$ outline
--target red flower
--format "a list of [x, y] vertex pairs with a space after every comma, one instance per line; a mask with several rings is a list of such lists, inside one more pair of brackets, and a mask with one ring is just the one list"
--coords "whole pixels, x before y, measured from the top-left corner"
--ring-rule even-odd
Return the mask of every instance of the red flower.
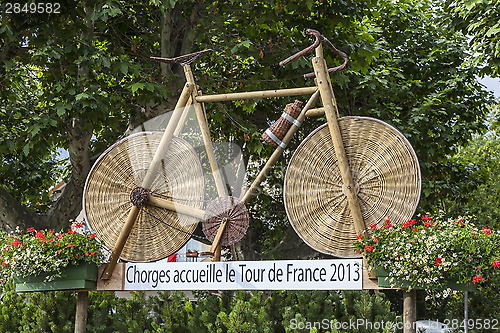
[[492, 233], [491, 229], [486, 228], [482, 228], [482, 232], [486, 235], [490, 235]]
[[438, 265], [442, 264], [442, 258], [438, 257], [437, 259], [436, 257], [435, 263], [436, 261], [436, 266], [440, 266]]
[[67, 247], [74, 247], [74, 243], [72, 242], [70, 243], [69, 244], [68, 242]]
[[418, 227], [414, 227], [413, 226], [412, 231], [418, 231]]
[[378, 243], [379, 242], [378, 238], [374, 238], [373, 242], [374, 240], [374, 243]]
[[18, 247], [22, 245], [22, 243], [20, 242], [15, 238], [14, 237], [10, 245], [16, 247]]
[[369, 227], [373, 230], [375, 230], [377, 227], [377, 225], [375, 224], [370, 224]]
[[75, 227], [80, 228], [84, 227], [83, 226], [83, 223], [79, 222], [75, 224]]
[[49, 229], [48, 231], [49, 233], [53, 233], [56, 231], [53, 229]]
[[433, 221], [425, 221], [424, 223], [424, 227], [427, 228], [432, 225], [434, 225]]
[[373, 246], [366, 246], [365, 249], [365, 251], [371, 252], [375, 250], [374, 249]]
[[68, 234], [72, 234], [76, 232], [70, 228], [69, 230], [68, 228]]
[[475, 283], [482, 281], [483, 279], [481, 275], [477, 275], [477, 276], [473, 278], [472, 282]]
[[416, 224], [416, 220], [414, 219], [410, 219], [412, 220], [408, 220], [402, 223], [403, 227], [407, 228], [411, 227]]
[[360, 234], [357, 235], [357, 240], [361, 240], [363, 236]]
[[35, 228], [33, 227], [31, 227], [27, 229], [27, 231], [28, 233], [35, 232]]
[[96, 234], [94, 233], [90, 233], [89, 237], [94, 238], [96, 237]]
[[8, 262], [5, 260], [3, 260], [2, 265], [8, 265]]
[[499, 260], [495, 260], [492, 265], [497, 268], [500, 268], [500, 261]]

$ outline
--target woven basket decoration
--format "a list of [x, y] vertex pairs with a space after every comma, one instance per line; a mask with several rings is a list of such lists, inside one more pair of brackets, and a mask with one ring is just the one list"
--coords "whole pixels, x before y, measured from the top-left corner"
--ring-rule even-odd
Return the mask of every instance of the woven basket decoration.
[[[381, 226], [385, 218], [390, 218], [393, 224], [402, 223], [413, 216], [419, 201], [421, 189], [421, 178], [420, 169], [416, 155], [410, 144], [400, 132], [384, 122], [369, 117], [347, 117], [338, 119], [345, 148], [366, 228], [371, 224]], [[338, 163], [327, 123], [314, 131], [301, 143], [293, 155], [286, 172], [284, 188], [284, 198], [286, 211], [292, 226], [305, 243], [319, 252], [340, 257], [360, 257], [354, 252], [353, 243], [357, 237], [346, 196], [343, 191], [343, 185]]]
[[292, 124], [295, 119], [300, 115], [302, 102], [296, 99], [295, 102], [287, 104], [282, 114], [278, 120], [273, 123], [262, 135], [262, 139], [272, 146], [277, 147], [278, 145], [285, 136]]
[[227, 223], [221, 238], [220, 245], [225, 246], [231, 245], [241, 240], [247, 231], [249, 224], [249, 215], [245, 204], [235, 197], [231, 196], [224, 196], [213, 200], [208, 203], [205, 213], [205, 218], [202, 224], [204, 233], [208, 239], [212, 242], [217, 234], [219, 227], [223, 220], [227, 220]]
[[[90, 228], [105, 244], [109, 249], [113, 248], [132, 206], [131, 193], [135, 188], [140, 186], [162, 137], [163, 132], [145, 132], [132, 135], [114, 144], [97, 160], [88, 176], [84, 192], [84, 212]], [[150, 206], [146, 204], [141, 210], [121, 255], [122, 260], [142, 262], [155, 261], [166, 257], [178, 251], [187, 241], [199, 222], [196, 218], [183, 215], [161, 208]], [[172, 196], [177, 202], [199, 208], [203, 208], [204, 190], [204, 176], [199, 159], [192, 147], [184, 140], [174, 137], [157, 173], [150, 190], [159, 195]]]

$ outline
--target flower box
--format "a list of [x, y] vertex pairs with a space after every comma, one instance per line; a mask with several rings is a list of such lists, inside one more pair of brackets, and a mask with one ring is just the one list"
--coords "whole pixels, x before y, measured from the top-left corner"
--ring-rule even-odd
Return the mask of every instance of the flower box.
[[[408, 289], [436, 289], [425, 284], [412, 286], [410, 282], [398, 279], [394, 279], [391, 284], [389, 278], [389, 271], [380, 266], [376, 266], [373, 270], [378, 283], [379, 287], [393, 288]], [[443, 288], [449, 288], [453, 290], [464, 291], [476, 291], [475, 285], [470, 284], [468, 285], [464, 284], [460, 284], [455, 281], [447, 281]]]
[[466, 291], [472, 291], [490, 281], [495, 281], [500, 275], [500, 231], [496, 231], [483, 227], [478, 227], [465, 218], [446, 218], [442, 216], [433, 217], [428, 214], [400, 223], [392, 223], [388, 218], [379, 224], [370, 224], [365, 232], [358, 235], [354, 245], [358, 253], [363, 255], [369, 265], [374, 267], [381, 266], [389, 269], [391, 277], [388, 272], [382, 273], [378, 268], [378, 285], [382, 287], [406, 289], [426, 289], [443, 290], [442, 297], [446, 297], [450, 294], [448, 289]]
[[75, 290], [92, 289], [96, 287], [97, 275], [97, 265], [92, 263], [82, 263], [76, 266], [68, 266], [61, 269], [61, 276], [53, 279], [52, 281], [47, 281], [47, 277], [51, 275], [51, 272], [43, 273], [35, 276], [19, 277], [14, 276], [13, 278], [16, 285], [16, 292], [48, 291], [61, 290]]

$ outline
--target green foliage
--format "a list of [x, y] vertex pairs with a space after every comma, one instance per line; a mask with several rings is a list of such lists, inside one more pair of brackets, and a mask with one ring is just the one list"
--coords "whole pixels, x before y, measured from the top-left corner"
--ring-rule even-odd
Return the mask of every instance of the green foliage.
[[500, 1], [496, 0], [447, 0], [449, 10], [453, 12], [455, 19], [453, 23], [453, 27], [461, 30], [467, 35], [472, 36], [471, 44], [474, 55], [471, 59], [472, 63], [483, 66], [482, 73], [487, 75], [500, 76], [500, 23], [498, 19], [500, 12]]
[[474, 181], [480, 183], [471, 190], [460, 193], [456, 193], [456, 198], [464, 197], [462, 200], [443, 200], [441, 208], [449, 214], [455, 216], [468, 214], [474, 216], [477, 222], [481, 226], [496, 229], [500, 229], [500, 211], [497, 204], [500, 200], [500, 191], [497, 180], [500, 175], [500, 170], [498, 162], [500, 158], [500, 152], [498, 149], [500, 142], [500, 134], [498, 131], [498, 107], [491, 111], [489, 118], [487, 122], [489, 129], [482, 134], [475, 136], [470, 142], [459, 150], [452, 158], [450, 162], [455, 164], [463, 170], [470, 170], [469, 175], [462, 177], [462, 183], [464, 188]]
[[[402, 320], [390, 311], [390, 305], [383, 293], [374, 294], [367, 291], [348, 291], [342, 292], [330, 291], [295, 291], [249, 292], [240, 291], [215, 294], [207, 292], [195, 292], [195, 300], [188, 300], [183, 292], [161, 292], [147, 299], [144, 292], [132, 292], [130, 298], [118, 298], [111, 292], [90, 292], [87, 325], [87, 332], [208, 332], [303, 332], [306, 325], [322, 325], [319, 330], [309, 329], [305, 332], [337, 332], [334, 326], [336, 322], [347, 322], [362, 319], [368, 322], [396, 322]], [[15, 294], [13, 284], [6, 284], [0, 303], [0, 329], [4, 332], [72, 332], [74, 323], [76, 296], [75, 292], [55, 292]], [[377, 330], [360, 326], [351, 332], [377, 332]]]
[[466, 37], [444, 28], [449, 21], [449, 14], [442, 7], [442, 3], [415, 0], [400, 2], [387, 1], [382, 3], [371, 24], [377, 28], [374, 34], [377, 38], [381, 52], [379, 57], [373, 62], [366, 74], [354, 72], [346, 88], [352, 90], [347, 99], [348, 104], [339, 109], [349, 115], [365, 115], [377, 118], [392, 124], [408, 138], [416, 152], [422, 172], [422, 198], [419, 209], [423, 213], [433, 210], [439, 202], [448, 198], [455, 200], [461, 199], [480, 182], [473, 180], [468, 185], [461, 180], [472, 173], [469, 169], [449, 161], [449, 157], [476, 134], [485, 128], [484, 120], [488, 112], [488, 107], [493, 101], [476, 80], [478, 69], [472, 66], [461, 66], [469, 55]]

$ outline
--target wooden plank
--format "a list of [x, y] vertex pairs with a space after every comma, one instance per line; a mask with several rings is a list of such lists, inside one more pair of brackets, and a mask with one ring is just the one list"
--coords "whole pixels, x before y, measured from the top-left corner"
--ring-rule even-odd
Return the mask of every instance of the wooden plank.
[[98, 277], [96, 291], [120, 291], [124, 290], [125, 263], [121, 262], [116, 264], [116, 266], [112, 276], [108, 280], [104, 280], [100, 278], [104, 271], [107, 265], [101, 265], [98, 270]]
[[377, 278], [371, 278], [366, 266], [364, 264], [363, 266], [363, 290], [377, 290], [390, 289], [392, 288], [379, 287]]

